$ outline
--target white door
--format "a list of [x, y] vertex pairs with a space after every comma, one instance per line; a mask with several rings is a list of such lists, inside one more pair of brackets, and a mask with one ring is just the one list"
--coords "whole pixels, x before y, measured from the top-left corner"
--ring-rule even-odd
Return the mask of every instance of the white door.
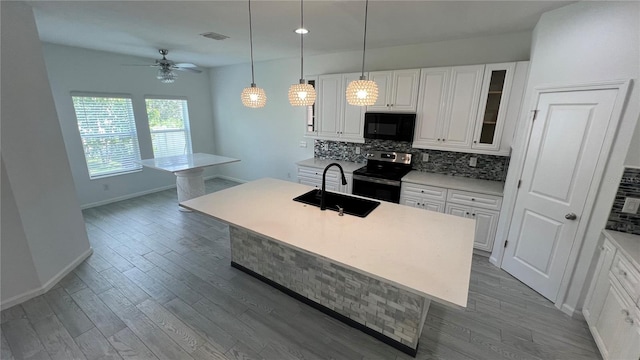
[[391, 95], [389, 100], [390, 102], [390, 108], [392, 111], [405, 112], [415, 112], [417, 107], [417, 102], [418, 86], [420, 70], [418, 69], [411, 69], [407, 70], [399, 70], [393, 72], [393, 81]]
[[472, 218], [476, 220], [476, 230], [474, 242], [474, 248], [480, 249], [486, 251], [491, 251], [494, 243], [499, 215], [499, 211], [480, 209], [482, 208], [472, 208]]
[[502, 267], [507, 271], [544, 296], [555, 302], [558, 294], [561, 282], [576, 235], [589, 190], [611, 118], [617, 89], [546, 93], [541, 94], [538, 99], [537, 116], [533, 123], [529, 143], [524, 161], [520, 187], [518, 191]]
[[442, 128], [445, 117], [445, 107], [448, 96], [448, 90], [447, 86], [449, 81], [450, 68], [442, 68], [422, 69], [419, 91], [418, 102], [417, 122], [414, 140], [414, 147], [421, 146], [440, 145]]
[[[357, 140], [364, 141], [364, 107], [360, 106], [350, 105], [345, 99], [342, 103], [341, 115], [342, 121], [340, 133], [340, 138], [343, 139]], [[344, 97], [345, 92], [348, 85], [351, 81], [358, 80], [360, 76], [360, 73], [342, 74], [342, 85], [339, 91], [342, 97]]]
[[465, 148], [470, 148], [471, 146], [477, 113], [485, 65], [477, 65], [475, 66], [469, 66], [453, 67], [451, 71], [451, 76], [446, 114], [442, 136], [443, 145]]
[[386, 112], [391, 110], [389, 106], [390, 105], [388, 97], [391, 90], [393, 79], [393, 71], [381, 71], [377, 72], [370, 72], [368, 79], [373, 81], [377, 84], [378, 88], [378, 97], [376, 101], [373, 106], [368, 106], [366, 110], [368, 112]]

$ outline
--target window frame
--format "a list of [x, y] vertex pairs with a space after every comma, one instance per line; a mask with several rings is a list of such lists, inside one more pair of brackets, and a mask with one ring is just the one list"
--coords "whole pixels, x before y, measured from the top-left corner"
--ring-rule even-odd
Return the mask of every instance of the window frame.
[[[183, 96], [161, 95], [145, 95], [144, 98], [145, 114], [147, 118], [147, 125], [149, 132], [151, 143], [152, 153], [155, 159], [156, 156], [153, 141], [153, 135], [156, 134], [181, 132], [185, 134], [185, 141], [187, 148], [185, 154], [179, 154], [182, 155], [186, 155], [193, 154], [193, 144], [191, 134], [191, 130], [188, 98]], [[149, 121], [149, 116], [147, 104], [147, 100], [171, 100], [184, 101], [186, 106], [183, 109], [183, 120], [184, 128], [180, 130], [173, 129], [167, 130], [153, 130]], [[178, 155], [166, 155], [169, 156], [180, 156]]]
[[[134, 106], [134, 100], [132, 94], [116, 93], [106, 93], [86, 92], [70, 91], [71, 100], [71, 104], [76, 123], [76, 128], [80, 141], [87, 171], [90, 180], [95, 180], [134, 173], [142, 171], [140, 144], [137, 128]], [[129, 104], [128, 112], [130, 123], [129, 125], [131, 130], [127, 132], [112, 133], [103, 135], [99, 134], [88, 135], [81, 132], [80, 123], [78, 113], [74, 99], [75, 97], [82, 98], [92, 98], [121, 99], [128, 100]], [[104, 172], [92, 175], [91, 167], [85, 145], [85, 139], [96, 138], [117, 138], [120, 137], [130, 137], [133, 142], [133, 159], [131, 166], [114, 171]]]

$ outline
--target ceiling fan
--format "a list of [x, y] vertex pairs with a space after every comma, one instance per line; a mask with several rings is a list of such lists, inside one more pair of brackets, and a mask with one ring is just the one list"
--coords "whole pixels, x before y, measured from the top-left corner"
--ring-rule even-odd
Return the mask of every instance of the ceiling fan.
[[148, 65], [131, 65], [134, 66], [149, 66], [158, 68], [157, 79], [164, 83], [172, 83], [177, 79], [177, 75], [174, 70], [182, 71], [186, 71], [194, 73], [201, 73], [203, 70], [198, 69], [196, 65], [191, 63], [176, 63], [173, 61], [167, 59], [166, 56], [169, 51], [166, 49], [159, 49], [159, 53], [162, 55], [162, 59], [156, 59], [154, 64]]

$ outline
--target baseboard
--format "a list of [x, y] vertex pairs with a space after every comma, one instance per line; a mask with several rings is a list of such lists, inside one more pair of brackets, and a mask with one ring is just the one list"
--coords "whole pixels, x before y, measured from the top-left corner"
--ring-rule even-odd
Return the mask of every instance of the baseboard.
[[581, 311], [577, 311], [576, 309], [572, 307], [567, 304], [563, 304], [560, 308], [561, 311], [573, 318], [579, 320], [586, 321]]
[[241, 183], [246, 183], [249, 181], [242, 179], [240, 179], [223, 175], [217, 175], [213, 177], [236, 182]]
[[[112, 198], [92, 203], [81, 205], [81, 209], [86, 209], [104, 205], [141, 196], [176, 188], [175, 184], [170, 185], [152, 189], [134, 193], [121, 196], [120, 197]], [[225, 178], [218, 175], [205, 176], [204, 179], [205, 181], [217, 178]], [[240, 180], [230, 178], [226, 178], [229, 180], [236, 181], [240, 182]]]
[[0, 304], [0, 310], [4, 310], [11, 307], [29, 300], [37, 296], [44, 294], [56, 285], [61, 280], [93, 253], [93, 249], [91, 247], [78, 257], [40, 287], [28, 291], [24, 293], [10, 298]]
[[489, 257], [489, 262], [495, 266], [498, 267], [500, 267], [498, 263], [498, 259], [496, 257], [492, 256]]

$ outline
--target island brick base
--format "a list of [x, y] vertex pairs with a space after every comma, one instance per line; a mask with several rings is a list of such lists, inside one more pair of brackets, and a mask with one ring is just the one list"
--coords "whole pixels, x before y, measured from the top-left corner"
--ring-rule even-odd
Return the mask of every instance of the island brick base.
[[285, 245], [265, 237], [230, 225], [231, 252], [232, 262], [293, 292], [384, 336], [389, 339], [398, 343], [401, 350], [408, 346], [414, 356], [431, 301], [425, 297], [400, 288], [385, 281], [368, 276], [331, 261]]

